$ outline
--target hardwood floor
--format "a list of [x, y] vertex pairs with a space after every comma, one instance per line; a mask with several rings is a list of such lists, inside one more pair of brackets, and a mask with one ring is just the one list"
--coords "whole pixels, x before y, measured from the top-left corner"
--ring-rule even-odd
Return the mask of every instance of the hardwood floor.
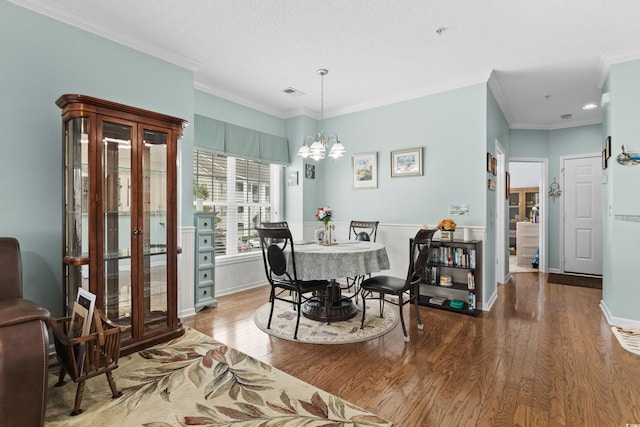
[[411, 343], [404, 344], [400, 325], [385, 336], [362, 343], [339, 345], [302, 344], [271, 337], [260, 331], [253, 323], [253, 311], [268, 300], [268, 287], [218, 298], [218, 308], [204, 310], [183, 323], [254, 357], [394, 422], [398, 426], [619, 426], [640, 422], [640, 357], [621, 348], [599, 309], [602, 290], [546, 283], [546, 275], [538, 273], [513, 273], [511, 282], [498, 288], [499, 296], [491, 312], [484, 312], [477, 318], [420, 306], [424, 330], [417, 331], [413, 309], [405, 308], [405, 316], [410, 326]]

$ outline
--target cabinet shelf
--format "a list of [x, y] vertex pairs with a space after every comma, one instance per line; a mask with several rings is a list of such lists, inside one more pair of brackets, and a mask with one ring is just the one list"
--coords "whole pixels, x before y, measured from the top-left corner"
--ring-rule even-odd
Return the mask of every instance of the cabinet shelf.
[[418, 301], [419, 305], [425, 306], [458, 313], [475, 316], [480, 315], [477, 309], [470, 310], [468, 304], [464, 302], [463, 308], [459, 308], [451, 307], [450, 304], [451, 300], [448, 299], [444, 301], [442, 305], [438, 304], [433, 304], [428, 301], [432, 298], [432, 296], [426, 295], [420, 295]]
[[445, 286], [435, 283], [422, 283], [420, 284], [436, 288], [445, 289], [445, 290], [452, 289], [461, 290], [475, 293], [475, 288], [470, 290], [467, 283], [457, 282], [452, 282], [452, 286]]

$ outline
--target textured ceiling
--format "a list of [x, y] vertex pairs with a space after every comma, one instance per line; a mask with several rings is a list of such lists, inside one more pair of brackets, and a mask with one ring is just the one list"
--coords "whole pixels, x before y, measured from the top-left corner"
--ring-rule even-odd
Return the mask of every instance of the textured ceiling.
[[[9, 0], [14, 3], [195, 71], [196, 88], [283, 118], [304, 113], [318, 118], [320, 107], [320, 79], [315, 70], [326, 67], [324, 107], [326, 117], [378, 106], [491, 80], [490, 84], [512, 128], [550, 129], [601, 122], [601, 108], [584, 112], [580, 107], [589, 101], [599, 104], [602, 79], [611, 63], [640, 58], [640, 0], [322, 0], [111, 0], [107, 1], [67, 0]], [[293, 97], [281, 92], [290, 86], [305, 94]], [[560, 119], [562, 114], [572, 114], [572, 119]]]

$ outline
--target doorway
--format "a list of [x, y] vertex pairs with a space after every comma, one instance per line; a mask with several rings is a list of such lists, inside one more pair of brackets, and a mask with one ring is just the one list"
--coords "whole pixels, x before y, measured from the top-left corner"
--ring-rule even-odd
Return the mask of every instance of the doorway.
[[509, 219], [509, 272], [545, 272], [547, 267], [546, 257], [547, 215], [547, 199], [546, 195], [548, 160], [533, 158], [513, 158], [509, 160], [510, 183], [510, 191], [508, 211]]

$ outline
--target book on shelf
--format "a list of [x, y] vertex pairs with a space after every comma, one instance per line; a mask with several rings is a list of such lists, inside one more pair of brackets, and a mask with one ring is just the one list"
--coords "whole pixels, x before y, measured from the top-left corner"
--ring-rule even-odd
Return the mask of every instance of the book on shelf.
[[430, 305], [431, 304], [438, 305], [443, 305], [446, 300], [446, 298], [440, 297], [431, 297], [429, 300]]
[[469, 271], [467, 274], [467, 281], [468, 289], [470, 290], [474, 290], [475, 288], [475, 277], [473, 273]]

